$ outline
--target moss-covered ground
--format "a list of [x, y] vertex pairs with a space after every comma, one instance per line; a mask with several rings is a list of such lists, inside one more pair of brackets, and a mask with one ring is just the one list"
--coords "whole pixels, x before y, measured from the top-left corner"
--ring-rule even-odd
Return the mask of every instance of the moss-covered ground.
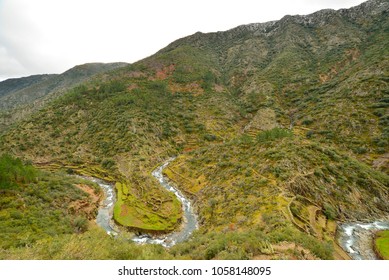
[[378, 253], [382, 259], [387, 260], [389, 260], [389, 231], [385, 230], [387, 231], [381, 231], [376, 234], [375, 243], [375, 248]]

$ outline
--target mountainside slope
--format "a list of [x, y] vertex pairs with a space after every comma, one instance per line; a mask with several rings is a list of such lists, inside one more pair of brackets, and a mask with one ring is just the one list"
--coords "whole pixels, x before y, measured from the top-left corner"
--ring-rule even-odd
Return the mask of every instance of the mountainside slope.
[[41, 82], [43, 80], [49, 79], [51, 77], [55, 76], [55, 74], [51, 75], [33, 75], [28, 77], [20, 78], [16, 78], [10, 79], [0, 82], [0, 98], [13, 93], [30, 86], [33, 84]]
[[126, 63], [110, 63], [106, 64], [100, 63], [90, 63], [77, 66], [61, 74], [43, 75], [37, 75], [23, 78], [7, 80], [0, 83], [0, 131], [4, 129], [16, 121], [24, 118], [40, 108], [50, 100], [64, 93], [73, 87], [90, 79], [94, 76], [98, 74], [110, 71], [114, 69], [126, 66]]
[[[216, 73], [229, 89], [238, 96], [247, 113], [247, 121], [256, 120], [255, 115], [263, 115], [261, 108], [272, 108], [276, 113], [277, 123], [284, 127], [293, 127], [300, 133], [307, 133], [311, 136], [330, 143], [336, 143], [349, 149], [358, 157], [371, 164], [376, 160], [380, 161], [381, 155], [388, 153], [388, 113], [387, 109], [389, 56], [388, 39], [388, 1], [369, 1], [348, 10], [325, 10], [306, 16], [287, 16], [279, 21], [257, 24], [244, 25], [228, 31], [208, 34], [197, 34], [178, 40], [159, 52], [165, 56], [183, 48], [200, 50], [214, 59], [213, 64], [218, 66]], [[379, 166], [388, 172], [387, 154], [386, 161]], [[256, 126], [248, 124], [248, 129]]]
[[170, 156], [178, 156], [164, 172], [195, 204], [201, 226], [192, 239], [173, 248], [171, 252], [177, 258], [211, 259], [240, 258], [342, 258], [335, 241], [338, 221], [371, 220], [389, 217], [389, 178], [388, 174], [389, 134], [388, 127], [389, 1], [373, 0], [347, 10], [325, 10], [306, 16], [287, 16], [279, 21], [241, 26], [228, 31], [206, 34], [199, 33], [177, 40], [154, 55], [136, 63], [105, 74], [103, 79], [92, 79], [69, 91], [2, 135], [0, 149], [32, 161], [43, 168], [70, 170], [118, 182], [121, 211], [115, 214], [128, 217], [124, 226], [141, 231], [163, 232], [172, 230], [179, 226], [180, 206], [172, 195], [161, 188], [151, 176], [151, 171]]

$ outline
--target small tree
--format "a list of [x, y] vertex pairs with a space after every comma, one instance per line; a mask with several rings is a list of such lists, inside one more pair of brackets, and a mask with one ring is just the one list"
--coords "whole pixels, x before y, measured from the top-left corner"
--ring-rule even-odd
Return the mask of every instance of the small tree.
[[86, 231], [87, 231], [88, 227], [88, 221], [85, 217], [81, 216], [78, 216], [74, 219], [73, 224], [74, 228], [77, 233], [82, 233]]

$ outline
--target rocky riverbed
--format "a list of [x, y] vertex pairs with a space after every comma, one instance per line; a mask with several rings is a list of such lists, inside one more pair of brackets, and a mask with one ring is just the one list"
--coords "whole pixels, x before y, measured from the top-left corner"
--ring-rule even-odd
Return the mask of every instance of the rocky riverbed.
[[376, 232], [382, 230], [389, 229], [389, 221], [374, 221], [376, 222], [369, 223], [355, 222], [345, 223], [339, 226], [338, 233], [338, 241], [341, 247], [349, 254], [352, 259], [359, 260], [376, 260], [377, 257], [373, 249], [373, 239]]

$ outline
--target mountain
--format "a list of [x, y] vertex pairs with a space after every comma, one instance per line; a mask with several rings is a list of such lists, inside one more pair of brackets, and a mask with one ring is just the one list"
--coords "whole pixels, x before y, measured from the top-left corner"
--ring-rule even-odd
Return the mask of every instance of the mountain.
[[50, 75], [32, 75], [32, 76], [21, 78], [15, 78], [6, 80], [2, 82], [0, 82], [0, 97], [3, 97], [13, 93], [37, 83], [41, 82], [43, 80], [50, 78]]
[[[386, 17], [387, 1], [369, 1], [359, 6], [346, 10], [325, 10], [306, 16], [287, 16], [279, 21], [260, 24], [243, 25], [229, 31], [206, 34], [198, 33], [173, 43], [159, 53], [165, 56], [186, 48], [203, 56], [212, 61], [212, 66], [206, 65], [231, 90], [236, 92], [248, 113], [257, 115], [262, 112], [259, 107], [270, 107], [278, 113], [277, 122], [284, 127], [294, 127], [310, 134], [346, 145], [357, 154], [385, 154], [388, 145], [387, 116], [387, 90], [388, 48], [384, 47], [388, 30]], [[248, 123], [246, 129], [255, 129], [255, 124]], [[349, 119], [350, 123], [339, 120], [339, 116]], [[381, 156], [374, 155], [370, 160], [376, 159]], [[255, 122], [257, 119], [254, 115], [250, 120]], [[336, 136], [329, 133], [336, 130]], [[369, 161], [366, 155], [363, 160]]]
[[94, 76], [127, 65], [126, 63], [110, 63], [106, 64], [100, 63], [90, 63], [77, 66], [61, 74], [41, 75], [34, 75], [29, 77], [10, 79], [0, 82], [0, 131], [16, 121], [24, 118], [40, 108], [48, 101], [58, 96], [79, 84], [85, 82]]
[[[321, 11], [305, 16], [288, 16], [273, 22], [243, 25], [228, 31], [204, 34], [199, 33], [177, 40], [155, 54], [136, 63], [105, 73], [103, 78], [91, 79], [68, 91], [4, 133], [0, 139], [1, 150], [29, 161], [46, 170], [86, 174], [116, 182], [119, 201], [115, 210], [116, 223], [133, 230], [156, 233], [170, 231], [179, 226], [177, 215], [181, 208], [175, 197], [161, 188], [150, 173], [169, 157], [177, 156], [164, 172], [192, 201], [199, 217], [200, 228], [189, 240], [170, 249], [167, 257], [201, 259], [285, 259], [346, 258], [336, 242], [337, 223], [351, 221], [371, 221], [389, 217], [389, 178], [388, 174], [389, 136], [388, 123], [389, 1], [371, 0], [350, 9]], [[59, 239], [56, 248], [66, 249], [64, 239]], [[37, 244], [34, 253], [45, 251]], [[93, 258], [86, 250], [85, 256]]]

